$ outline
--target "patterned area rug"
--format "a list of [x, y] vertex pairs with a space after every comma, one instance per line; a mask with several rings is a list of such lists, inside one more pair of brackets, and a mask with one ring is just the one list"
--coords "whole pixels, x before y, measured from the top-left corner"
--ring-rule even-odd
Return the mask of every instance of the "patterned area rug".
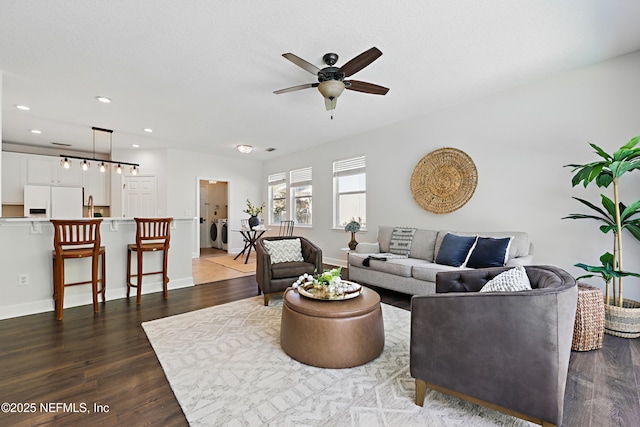
[[275, 300], [266, 308], [260, 296], [144, 323], [143, 327], [159, 359], [176, 397], [191, 426], [404, 426], [529, 426], [533, 424], [429, 390], [423, 408], [414, 405], [414, 382], [409, 373], [409, 348], [410, 312], [382, 304], [386, 338], [384, 350], [377, 359], [360, 367], [345, 369], [324, 369], [307, 366], [292, 359], [280, 348], [279, 339], [282, 300]]

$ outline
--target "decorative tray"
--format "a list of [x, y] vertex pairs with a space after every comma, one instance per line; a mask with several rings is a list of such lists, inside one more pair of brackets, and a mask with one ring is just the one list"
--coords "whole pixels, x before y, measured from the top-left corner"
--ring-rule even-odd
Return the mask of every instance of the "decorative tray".
[[322, 290], [315, 288], [312, 282], [305, 283], [297, 287], [299, 294], [312, 299], [333, 301], [334, 300], [345, 300], [355, 298], [361, 295], [363, 291], [362, 286], [356, 283], [343, 280], [342, 283], [345, 283], [355, 289], [353, 290], [345, 291], [345, 294], [335, 295], [326, 295]]

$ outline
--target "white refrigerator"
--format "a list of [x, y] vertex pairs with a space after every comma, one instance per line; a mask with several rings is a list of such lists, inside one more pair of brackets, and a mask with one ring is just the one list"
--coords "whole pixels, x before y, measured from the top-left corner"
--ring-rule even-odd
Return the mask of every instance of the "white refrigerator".
[[24, 185], [24, 217], [31, 217], [49, 218], [60, 219], [78, 219], [83, 217], [83, 187], [64, 187], [52, 186]]

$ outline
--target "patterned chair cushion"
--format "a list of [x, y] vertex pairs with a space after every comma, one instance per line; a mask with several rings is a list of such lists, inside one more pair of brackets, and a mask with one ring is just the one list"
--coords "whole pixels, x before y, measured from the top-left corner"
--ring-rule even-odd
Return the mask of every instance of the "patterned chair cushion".
[[525, 269], [523, 266], [519, 266], [503, 272], [496, 276], [485, 284], [479, 292], [511, 292], [528, 290], [532, 289], [530, 282]]
[[265, 239], [263, 243], [270, 257], [271, 264], [274, 264], [288, 262], [304, 262], [304, 259], [302, 255], [302, 251], [300, 239], [296, 238], [297, 239], [286, 239], [270, 241]]

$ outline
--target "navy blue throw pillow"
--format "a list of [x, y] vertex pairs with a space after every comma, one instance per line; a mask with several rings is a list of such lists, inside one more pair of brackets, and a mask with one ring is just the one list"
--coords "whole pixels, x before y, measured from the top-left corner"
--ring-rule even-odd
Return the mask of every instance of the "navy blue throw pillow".
[[436, 263], [439, 264], [457, 267], [461, 266], [465, 261], [476, 239], [476, 236], [461, 236], [449, 233], [447, 233], [443, 239], [436, 258]]
[[511, 237], [503, 238], [499, 238], [479, 237], [473, 250], [467, 262], [467, 267], [474, 268], [501, 267], [505, 265], [507, 258], [509, 246], [511, 241]]

